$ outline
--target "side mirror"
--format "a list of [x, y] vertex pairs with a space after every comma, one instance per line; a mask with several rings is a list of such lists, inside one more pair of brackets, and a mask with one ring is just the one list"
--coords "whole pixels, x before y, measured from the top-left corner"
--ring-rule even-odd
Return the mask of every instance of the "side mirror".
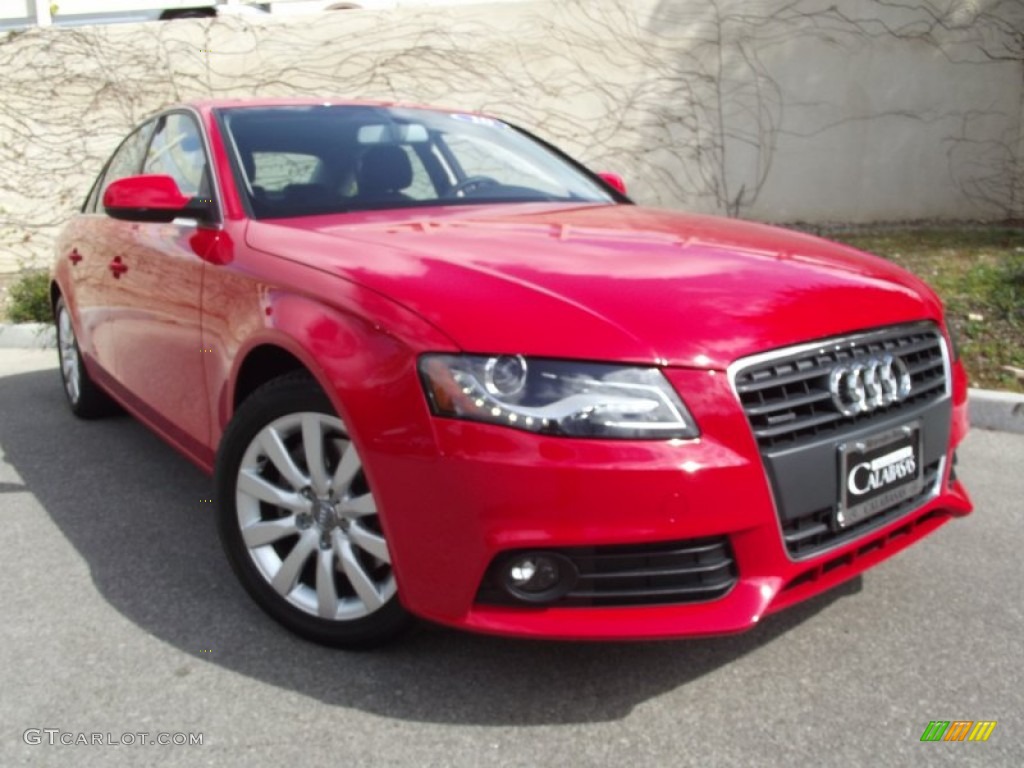
[[626, 185], [622, 177], [616, 173], [606, 172], [601, 172], [596, 175], [609, 186], [624, 196], [627, 194]]
[[180, 190], [172, 177], [164, 175], [141, 175], [120, 179], [110, 184], [103, 194], [103, 207], [107, 214], [116, 219], [145, 222], [169, 222], [179, 217], [189, 217], [205, 220], [209, 218], [212, 207], [211, 202], [185, 196]]

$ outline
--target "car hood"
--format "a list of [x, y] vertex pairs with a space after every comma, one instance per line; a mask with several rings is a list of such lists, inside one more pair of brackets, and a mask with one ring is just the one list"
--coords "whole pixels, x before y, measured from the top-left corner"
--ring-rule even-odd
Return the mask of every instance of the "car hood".
[[942, 307], [933, 293], [919, 279], [879, 258], [811, 236], [753, 223], [623, 205], [505, 205], [356, 213], [252, 222], [245, 235], [249, 246], [337, 274], [390, 297], [438, 327], [465, 351], [640, 362], [722, 369], [738, 357], [799, 342], [894, 323], [929, 318], [939, 321]]

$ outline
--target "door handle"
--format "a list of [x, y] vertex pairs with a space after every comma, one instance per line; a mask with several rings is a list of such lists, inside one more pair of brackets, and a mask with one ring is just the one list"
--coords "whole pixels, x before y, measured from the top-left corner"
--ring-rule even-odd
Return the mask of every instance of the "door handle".
[[72, 265], [76, 265], [82, 261], [83, 257], [78, 251], [76, 247], [68, 254], [68, 258]]
[[128, 267], [122, 261], [121, 257], [117, 256], [112, 260], [108, 266], [114, 277], [114, 278], [119, 279], [121, 275], [128, 271]]

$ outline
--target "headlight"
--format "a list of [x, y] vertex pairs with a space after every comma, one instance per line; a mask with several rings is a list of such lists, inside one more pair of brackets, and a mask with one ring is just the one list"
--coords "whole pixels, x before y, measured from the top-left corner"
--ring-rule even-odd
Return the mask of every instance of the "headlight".
[[507, 355], [485, 356], [431, 354], [420, 357], [419, 372], [433, 413], [438, 416], [484, 422], [544, 434], [599, 438], [645, 439], [693, 438], [700, 434], [691, 416], [660, 370], [651, 368], [552, 360]]

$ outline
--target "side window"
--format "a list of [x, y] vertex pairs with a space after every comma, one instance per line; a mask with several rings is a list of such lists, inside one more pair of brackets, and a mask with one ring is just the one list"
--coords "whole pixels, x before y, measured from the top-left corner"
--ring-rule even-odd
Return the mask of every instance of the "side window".
[[110, 160], [102, 177], [102, 182], [95, 185], [86, 206], [87, 212], [94, 212], [101, 206], [102, 194], [113, 181], [140, 173], [144, 154], [155, 123], [150, 120], [125, 139]]
[[173, 177], [184, 196], [211, 197], [211, 189], [207, 163], [198, 127], [193, 119], [186, 114], [174, 113], [161, 118], [146, 155], [143, 173], [166, 175]]

